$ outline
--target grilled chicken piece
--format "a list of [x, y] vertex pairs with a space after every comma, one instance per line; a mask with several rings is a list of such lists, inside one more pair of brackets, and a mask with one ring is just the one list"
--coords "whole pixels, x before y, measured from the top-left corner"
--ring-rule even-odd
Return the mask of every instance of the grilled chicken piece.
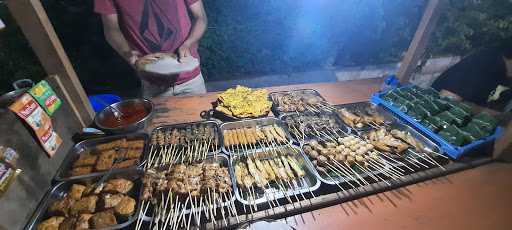
[[425, 149], [424, 145], [415, 139], [411, 134], [407, 132], [394, 129], [390, 131], [391, 135], [404, 141], [415, 148], [416, 150], [421, 152]]
[[115, 207], [121, 201], [125, 195], [121, 194], [112, 194], [106, 193], [102, 195], [102, 199], [104, 204], [103, 207], [106, 209]]
[[114, 208], [116, 214], [118, 215], [125, 216], [129, 216], [133, 214], [135, 210], [135, 207], [136, 201], [132, 198], [128, 196], [124, 196], [121, 200]]
[[49, 206], [48, 211], [51, 214], [49, 215], [68, 216], [70, 207], [72, 206], [75, 201], [68, 196], [69, 197], [64, 197], [64, 198], [53, 203]]
[[37, 226], [37, 230], [59, 230], [59, 225], [66, 219], [63, 217], [59, 216], [55, 216], [45, 220], [42, 222]]
[[117, 225], [117, 221], [113, 211], [114, 210], [110, 209], [105, 211], [96, 213], [91, 217], [90, 222], [92, 227], [97, 229], [100, 228], [104, 228], [112, 226]]
[[97, 195], [94, 195], [90, 196], [84, 197], [79, 200], [75, 202], [74, 202], [69, 211], [70, 215], [76, 215], [86, 213], [94, 213], [96, 209], [96, 203], [98, 199]]
[[111, 179], [106, 182], [103, 189], [104, 192], [115, 193], [120, 193], [125, 194], [129, 192], [132, 188], [133, 186], [133, 182], [129, 180], [120, 178], [121, 179]]
[[81, 214], [78, 218], [78, 219], [75, 226], [75, 230], [86, 230], [90, 228], [89, 223], [89, 219], [94, 215], [90, 214]]
[[71, 199], [76, 200], [82, 199], [81, 198], [83, 193], [86, 189], [86, 186], [78, 184], [73, 184], [70, 189], [68, 193], [68, 195]]

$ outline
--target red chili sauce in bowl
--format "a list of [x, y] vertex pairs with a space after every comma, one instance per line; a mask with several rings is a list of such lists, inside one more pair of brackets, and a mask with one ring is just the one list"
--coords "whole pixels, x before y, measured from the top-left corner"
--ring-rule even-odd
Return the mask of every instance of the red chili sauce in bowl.
[[[128, 125], [133, 124], [141, 120], [149, 114], [149, 113], [143, 104], [132, 104], [118, 107], [117, 110], [123, 114], [118, 114], [114, 109], [110, 108], [108, 114], [107, 112], [100, 122], [104, 127], [109, 128], [115, 128], [122, 127]], [[114, 113], [117, 113], [118, 117], [116, 117]]]

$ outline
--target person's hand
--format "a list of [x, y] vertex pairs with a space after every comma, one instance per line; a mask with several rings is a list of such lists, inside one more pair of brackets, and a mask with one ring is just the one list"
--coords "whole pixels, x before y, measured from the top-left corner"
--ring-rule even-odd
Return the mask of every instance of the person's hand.
[[179, 57], [178, 61], [181, 62], [187, 57], [192, 55], [191, 54], [190, 50], [191, 48], [191, 44], [189, 42], [185, 41], [178, 49], [178, 53]]
[[133, 67], [135, 67], [135, 64], [141, 55], [141, 53], [135, 50], [132, 50], [128, 51], [123, 54], [123, 58]]

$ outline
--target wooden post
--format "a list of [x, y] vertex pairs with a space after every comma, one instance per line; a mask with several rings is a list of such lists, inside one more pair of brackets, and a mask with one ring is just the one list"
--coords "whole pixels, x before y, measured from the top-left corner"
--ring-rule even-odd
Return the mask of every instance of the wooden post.
[[407, 51], [402, 61], [399, 69], [397, 73], [398, 77], [402, 83], [407, 83], [414, 71], [420, 59], [424, 52], [429, 39], [435, 27], [437, 21], [440, 15], [440, 10], [443, 0], [429, 0], [426, 8], [423, 15], [418, 27]]
[[7, 0], [6, 3], [11, 13], [17, 22], [48, 75], [59, 75], [63, 88], [58, 91], [59, 95], [63, 95], [65, 100], [69, 105], [83, 127], [88, 125], [93, 121], [94, 114], [84, 90], [56, 34], [40, 1], [41, 0]]

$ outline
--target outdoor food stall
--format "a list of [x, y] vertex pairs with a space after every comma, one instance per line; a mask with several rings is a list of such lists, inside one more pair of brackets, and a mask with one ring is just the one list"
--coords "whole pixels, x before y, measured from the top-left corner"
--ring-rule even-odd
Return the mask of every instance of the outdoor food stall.
[[[254, 89], [238, 86], [219, 93], [185, 97], [162, 97], [153, 99], [154, 109], [153, 118], [145, 130], [86, 140], [75, 145], [63, 162], [54, 179], [55, 184], [41, 202], [27, 225], [26, 229], [156, 229], [235, 228], [258, 220], [281, 219], [335, 205], [471, 168], [490, 161], [490, 154], [485, 154], [492, 140], [500, 134], [501, 129], [493, 118], [484, 114], [476, 114], [466, 105], [438, 96], [435, 91], [412, 86], [392, 89], [378, 94], [379, 79], [337, 83], [288, 86], [264, 89]], [[444, 129], [433, 130], [434, 124], [422, 123], [432, 117], [450, 117], [439, 121], [448, 123]], [[405, 97], [412, 97], [408, 101], [423, 100], [419, 108], [401, 101], [395, 94]], [[430, 117], [421, 116], [416, 111], [420, 109]], [[126, 125], [119, 121], [118, 126]]]
[[[12, 1], [5, 2], [49, 77], [34, 86], [17, 88], [0, 101], [0, 126], [2, 130], [0, 151], [0, 229], [54, 230], [71, 229], [251, 229], [251, 223], [260, 229], [510, 229], [511, 179], [512, 165], [497, 161], [492, 155], [497, 138], [511, 135], [511, 124], [505, 129], [489, 114], [477, 112], [470, 105], [442, 97], [435, 90], [408, 84], [384, 87], [382, 78], [260, 88], [252, 88], [234, 85], [224, 92], [212, 92], [195, 96], [158, 97], [151, 99], [131, 99], [108, 105], [100, 113], [95, 113], [75, 71], [40, 1]], [[442, 0], [429, 0], [417, 29], [396, 73], [400, 82], [407, 83], [417, 68], [439, 15]], [[147, 70], [169, 75], [167, 65], [176, 65], [178, 61], [160, 63], [149, 61]], [[153, 60], [174, 55], [154, 54], [149, 56]], [[103, 132], [90, 132], [90, 125]]]

